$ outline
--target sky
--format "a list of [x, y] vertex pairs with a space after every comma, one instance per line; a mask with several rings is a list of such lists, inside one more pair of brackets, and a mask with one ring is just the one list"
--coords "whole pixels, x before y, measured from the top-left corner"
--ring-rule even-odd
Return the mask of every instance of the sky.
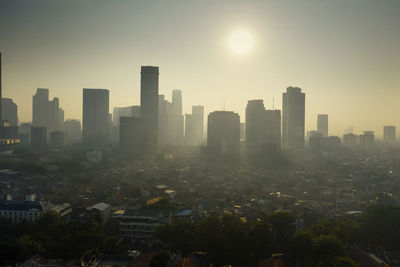
[[[110, 90], [110, 108], [140, 104], [140, 65], [160, 66], [160, 93], [171, 99], [173, 89], [181, 89], [183, 96], [183, 111], [190, 114], [192, 105], [204, 105], [206, 115], [210, 112], [223, 109], [238, 112], [244, 122], [246, 102], [252, 99], [263, 99], [266, 108], [281, 108], [282, 94], [288, 86], [301, 87], [306, 94], [306, 130], [316, 129], [317, 113], [329, 114], [330, 134], [341, 135], [352, 125], [356, 133], [372, 129], [381, 137], [383, 125], [400, 125], [400, 0], [258, 0], [140, 0], [67, 0], [0, 0], [0, 49], [3, 59], [3, 97], [10, 97], [18, 104], [20, 122], [32, 121], [32, 96], [38, 87], [50, 89], [50, 97], [59, 97], [66, 118], [82, 119], [82, 88], [105, 88]], [[236, 53], [229, 45], [230, 36], [239, 30], [252, 37], [252, 48], [246, 53]]]

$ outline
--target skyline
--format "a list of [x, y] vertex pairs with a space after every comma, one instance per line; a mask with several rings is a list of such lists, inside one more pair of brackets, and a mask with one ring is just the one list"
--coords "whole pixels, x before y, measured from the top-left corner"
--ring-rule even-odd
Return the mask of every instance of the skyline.
[[[190, 113], [193, 105], [204, 105], [206, 114], [216, 110], [231, 110], [238, 113], [243, 121], [245, 108], [248, 100], [263, 99], [267, 109], [271, 109], [273, 97], [276, 108], [281, 109], [281, 95], [288, 86], [299, 86], [306, 94], [306, 130], [317, 129], [317, 114], [329, 114], [330, 134], [341, 136], [347, 127], [354, 126], [355, 134], [367, 130], [374, 130], [377, 136], [382, 136], [384, 125], [400, 125], [400, 110], [398, 106], [400, 78], [396, 77], [400, 59], [400, 48], [395, 45], [400, 42], [400, 19], [396, 15], [400, 9], [400, 3], [388, 0], [384, 6], [370, 1], [338, 2], [332, 3], [318, 3], [314, 1], [304, 1], [297, 6], [293, 0], [286, 3], [253, 1], [249, 4], [236, 1], [224, 6], [225, 0], [214, 4], [210, 1], [186, 4], [182, 1], [170, 1], [151, 3], [120, 1], [92, 6], [93, 1], [78, 2], [42, 1], [35, 2], [6, 0], [0, 3], [0, 31], [1, 35], [0, 50], [3, 55], [3, 96], [12, 98], [18, 106], [20, 122], [32, 121], [32, 96], [39, 87], [50, 88], [50, 98], [59, 97], [61, 106], [65, 111], [65, 118], [82, 119], [82, 101], [82, 88], [106, 88], [110, 90], [110, 113], [114, 107], [136, 105], [140, 103], [140, 68], [143, 64], [160, 66], [160, 93], [171, 99], [173, 89], [182, 89], [183, 113]], [[236, 55], [227, 50], [226, 42], [231, 31], [243, 28], [252, 33], [255, 42], [253, 51], [245, 55]], [[155, 15], [151, 22], [140, 14], [141, 9]], [[206, 13], [208, 21], [203, 20]]]

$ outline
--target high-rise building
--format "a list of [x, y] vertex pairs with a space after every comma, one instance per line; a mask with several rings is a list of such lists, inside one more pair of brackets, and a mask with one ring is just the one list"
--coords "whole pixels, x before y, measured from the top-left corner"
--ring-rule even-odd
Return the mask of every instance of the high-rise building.
[[83, 88], [83, 117], [82, 121], [83, 127], [82, 133], [83, 141], [86, 145], [95, 146], [102, 146], [106, 144], [108, 139], [109, 125], [109, 89], [89, 89]]
[[243, 140], [245, 139], [245, 123], [240, 123], [240, 139]]
[[359, 136], [360, 140], [360, 145], [363, 147], [369, 147], [373, 145], [375, 136], [373, 131], [364, 131], [362, 135]]
[[250, 161], [263, 161], [267, 159], [275, 158], [280, 149], [281, 137], [281, 115], [280, 110], [265, 110], [263, 100], [249, 100], [246, 109], [246, 123], [245, 121], [246, 129], [246, 140], [247, 154]]
[[394, 143], [396, 140], [396, 127], [394, 126], [384, 126], [384, 140], [385, 142]]
[[348, 133], [343, 135], [343, 145], [347, 147], [355, 147], [357, 145], [359, 137], [356, 135], [352, 133]]
[[265, 111], [266, 123], [266, 141], [270, 143], [274, 143], [279, 144], [279, 148], [280, 148], [281, 140], [281, 112], [282, 111], [278, 110], [273, 109], [275, 110], [267, 110]]
[[64, 122], [64, 126], [66, 141], [67, 144], [77, 143], [81, 142], [82, 137], [81, 124], [79, 120], [71, 119], [69, 119]]
[[182, 110], [182, 94], [181, 90], [176, 89], [172, 91], [172, 117], [170, 121], [169, 122], [169, 127], [171, 132], [171, 136], [172, 138], [170, 141], [171, 143], [176, 145], [181, 144], [183, 140], [184, 130], [184, 125]]
[[186, 145], [190, 145], [191, 146], [196, 145], [200, 145], [203, 143], [204, 139], [204, 107], [199, 105], [200, 106], [192, 106], [192, 114], [186, 114], [185, 117], [185, 141]]
[[16, 104], [15, 104], [11, 98], [2, 98], [1, 101], [1, 106], [2, 110], [1, 112], [3, 121], [8, 121], [11, 126], [17, 126], [18, 122], [18, 114], [17, 116], [18, 108]]
[[170, 121], [172, 117], [172, 105], [169, 101], [165, 99], [165, 95], [159, 95], [158, 102], [158, 110], [159, 108], [158, 117], [158, 144], [160, 145], [164, 145], [168, 143], [170, 139], [170, 134], [169, 127]]
[[158, 103], [159, 81], [159, 67], [151, 66], [141, 66], [141, 92], [140, 96], [141, 100], [141, 118], [143, 119], [145, 135], [146, 133], [148, 145], [146, 146], [154, 149], [157, 147], [158, 139]]
[[329, 134], [328, 129], [328, 114], [318, 114], [317, 119], [317, 131], [321, 133], [323, 137], [328, 137]]
[[208, 114], [207, 141], [207, 146], [210, 152], [217, 155], [228, 155], [235, 156], [239, 155], [240, 151], [240, 117], [238, 114], [231, 111], [216, 111]]
[[32, 123], [33, 127], [47, 127], [48, 125], [48, 119], [49, 97], [49, 89], [45, 88], [38, 88], [34, 96], [33, 94], [32, 117]]
[[145, 152], [146, 146], [146, 139], [145, 141], [146, 136], [144, 130], [144, 122], [141, 118], [135, 117], [120, 117], [119, 132], [119, 144], [120, 150], [122, 154], [129, 155], [134, 155], [138, 156], [143, 155], [146, 151]]
[[297, 149], [304, 147], [305, 127], [305, 94], [301, 92], [301, 88], [295, 87], [288, 87], [286, 92], [283, 93], [282, 102], [283, 106], [282, 111], [282, 143], [285, 148]]
[[38, 88], [34, 96], [33, 94], [32, 117], [32, 126], [37, 127], [45, 127], [48, 136], [50, 136], [50, 133], [54, 131], [63, 131], [64, 115], [64, 111], [60, 108], [59, 103], [59, 99], [56, 97], [49, 101], [49, 89], [45, 88]]

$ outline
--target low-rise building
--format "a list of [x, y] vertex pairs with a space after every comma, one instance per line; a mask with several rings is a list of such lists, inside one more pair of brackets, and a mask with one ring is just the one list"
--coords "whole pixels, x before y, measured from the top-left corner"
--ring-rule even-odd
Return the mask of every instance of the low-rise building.
[[25, 220], [32, 223], [37, 221], [37, 219], [43, 214], [44, 210], [42, 203], [38, 201], [10, 200], [0, 200], [0, 217], [5, 218], [3, 219], [9, 220], [14, 224], [21, 222]]

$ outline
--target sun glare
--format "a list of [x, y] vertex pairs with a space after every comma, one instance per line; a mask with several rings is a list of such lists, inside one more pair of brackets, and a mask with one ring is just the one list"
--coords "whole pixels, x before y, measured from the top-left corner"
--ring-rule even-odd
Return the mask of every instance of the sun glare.
[[252, 35], [249, 31], [243, 30], [237, 30], [232, 32], [228, 39], [228, 40], [227, 44], [229, 49], [236, 54], [247, 54], [253, 49], [254, 43], [254, 39]]

